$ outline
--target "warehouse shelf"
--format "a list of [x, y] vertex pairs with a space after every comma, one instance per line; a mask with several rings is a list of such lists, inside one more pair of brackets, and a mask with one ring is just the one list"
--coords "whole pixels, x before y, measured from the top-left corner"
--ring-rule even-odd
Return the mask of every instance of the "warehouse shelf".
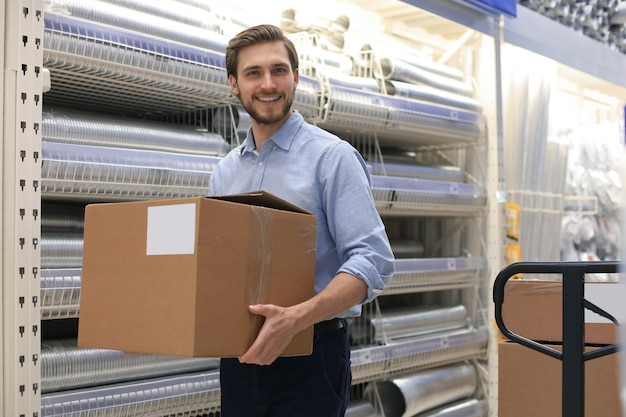
[[470, 288], [479, 285], [480, 277], [479, 273], [487, 268], [487, 259], [483, 257], [447, 257], [445, 258], [403, 259], [396, 259], [394, 269], [394, 275], [383, 292], [384, 295], [455, 289]]
[[137, 417], [152, 417], [156, 415], [200, 415], [218, 411], [220, 402], [219, 371], [211, 371], [142, 381], [124, 383], [107, 386], [72, 391], [43, 394], [41, 398], [41, 417], [74, 417], [131, 415]]
[[413, 338], [402, 341], [393, 342], [386, 345], [365, 347], [352, 350], [351, 363], [352, 361], [353, 384], [377, 380], [419, 369], [457, 362], [467, 359], [478, 359], [483, 357], [486, 351], [488, 336], [487, 328], [469, 329], [464, 330]]
[[79, 314], [80, 291], [81, 287], [82, 272], [82, 268], [70, 268], [66, 269], [41, 269], [41, 298], [41, 320], [72, 318], [77, 318]]
[[72, 390], [135, 380], [153, 378], [188, 373], [219, 369], [219, 358], [192, 358], [164, 355], [139, 355], [127, 354], [121, 351], [78, 347], [75, 339], [63, 339], [42, 342], [41, 358], [42, 362], [41, 389], [42, 393]]
[[[226, 73], [224, 52], [204, 49], [170, 40], [154, 37], [129, 30], [105, 25], [68, 16], [47, 12], [44, 16], [45, 27], [43, 44], [44, 50], [44, 66], [51, 72], [52, 88], [46, 96], [46, 102], [65, 106], [104, 111], [117, 114], [148, 115], [170, 114], [231, 104], [235, 106], [239, 102], [231, 92]], [[311, 77], [302, 76], [295, 97], [295, 102], [305, 116], [316, 118], [319, 114], [319, 82]]]
[[58, 199], [68, 199], [85, 201], [110, 200], [118, 199], [127, 200], [203, 196], [207, 195], [210, 174], [221, 158], [209, 156], [176, 154], [168, 152], [150, 151], [48, 142], [42, 142], [42, 196]]
[[480, 214], [484, 211], [487, 200], [486, 189], [482, 186], [474, 184], [427, 180], [412, 178], [381, 176], [372, 176], [372, 190], [378, 211], [383, 215], [414, 215], [418, 214], [424, 216], [475, 216]]
[[[387, 295], [451, 289], [469, 288], [477, 285], [479, 278], [478, 272], [487, 268], [487, 262], [485, 258], [477, 257], [467, 257], [449, 258], [395, 259], [395, 274], [383, 293]], [[80, 288], [82, 273], [82, 268], [68, 268], [67, 260], [72, 263], [81, 265], [82, 255], [82, 238], [78, 244], [68, 246], [56, 241], [47, 242], [47, 238], [45, 234], [41, 243], [53, 252], [61, 253], [61, 258], [65, 259], [66, 263], [57, 262], [59, 269], [49, 268], [41, 269], [41, 311], [42, 319], [72, 318], [78, 317], [79, 313]], [[51, 252], [43, 251], [42, 264], [50, 264], [52, 260], [48, 261], [48, 257]]]
[[[137, 416], [170, 415], [185, 413], [189, 415], [219, 411], [219, 371], [203, 372], [95, 387], [62, 392], [48, 393], [42, 395], [42, 416], [47, 417], [65, 416], [76, 417], [94, 415], [118, 415], [123, 414]], [[484, 353], [487, 341], [487, 329], [467, 329], [413, 338], [387, 345], [362, 348], [352, 350], [353, 385], [390, 377], [425, 368], [458, 362], [463, 360], [480, 358]], [[109, 355], [120, 355], [112, 351]], [[212, 359], [206, 359], [209, 365]], [[58, 377], [67, 378], [64, 374]]]
[[381, 146], [394, 146], [411, 149], [427, 145], [441, 145], [463, 143], [476, 143], [484, 129], [484, 117], [479, 113], [455, 107], [440, 105], [399, 97], [395, 97], [369, 91], [331, 85], [327, 88], [322, 121], [318, 124], [330, 130], [353, 129], [365, 131], [377, 135]]

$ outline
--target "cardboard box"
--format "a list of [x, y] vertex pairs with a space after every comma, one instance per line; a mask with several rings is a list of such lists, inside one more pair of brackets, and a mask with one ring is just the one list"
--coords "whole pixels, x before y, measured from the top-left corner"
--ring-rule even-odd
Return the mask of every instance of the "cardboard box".
[[[562, 417], [562, 363], [558, 360], [512, 342], [499, 342], [498, 411], [498, 417]], [[623, 415], [621, 409], [619, 371], [619, 354], [613, 354], [585, 362], [585, 417], [615, 417]], [[559, 350], [563, 348], [558, 345], [546, 345]], [[590, 347], [586, 350], [597, 349]]]
[[[81, 347], [104, 348], [136, 353], [165, 354], [194, 357], [235, 357], [244, 354], [255, 338], [262, 324], [262, 317], [251, 314], [247, 308], [249, 304], [266, 303], [287, 306], [309, 299], [314, 293], [316, 221], [314, 216], [268, 193], [258, 192], [246, 194], [208, 198], [187, 198], [87, 205], [85, 216], [83, 264], [78, 343]], [[282, 355], [306, 355], [312, 352], [313, 329], [309, 328], [297, 334]]]
[[[506, 283], [504, 302], [502, 306], [502, 317], [507, 328], [514, 333], [532, 340], [555, 343], [562, 343], [562, 283], [555, 281], [547, 281], [520, 279], [511, 279]], [[606, 282], [585, 282], [585, 299], [591, 302], [615, 317], [620, 317], [625, 306], [618, 296], [620, 292], [615, 290], [616, 283]], [[590, 344], [611, 344], [619, 342], [618, 328], [611, 321], [585, 309], [585, 343]]]

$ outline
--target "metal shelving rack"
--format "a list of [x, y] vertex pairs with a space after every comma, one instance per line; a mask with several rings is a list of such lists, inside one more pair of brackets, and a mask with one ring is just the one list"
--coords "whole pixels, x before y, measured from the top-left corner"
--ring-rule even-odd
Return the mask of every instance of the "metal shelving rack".
[[[50, 415], [71, 415], [68, 410], [83, 410], [94, 406], [104, 412], [103, 398], [132, 400], [107, 406], [109, 411], [134, 410], [140, 415], [149, 415], [164, 406], [159, 393], [169, 390], [174, 403], [179, 392], [186, 393], [184, 399], [195, 398], [197, 409], [209, 412], [215, 409], [218, 390], [216, 375], [211, 372], [115, 386], [91, 396], [76, 392], [53, 394], [42, 403], [40, 317], [73, 317], [76, 313], [76, 293], [80, 270], [42, 272], [40, 258], [41, 243], [40, 226], [42, 188], [46, 181], [41, 175], [40, 166], [43, 156], [41, 134], [42, 92], [46, 85], [43, 57], [44, 29], [42, 0], [0, 1], [2, 13], [3, 59], [2, 89], [3, 129], [2, 249], [3, 253], [0, 320], [3, 325], [0, 333], [1, 383], [0, 409], [5, 416], [38, 416], [46, 408]], [[460, 1], [420, 0], [406, 3], [456, 22], [490, 37], [494, 43], [494, 73], [482, 75], [496, 81], [494, 91], [482, 91], [487, 137], [487, 169], [486, 198], [488, 275], [493, 278], [503, 264], [502, 243], [502, 156], [501, 108], [499, 48], [504, 41], [541, 53], [580, 70], [622, 87], [626, 86], [623, 71], [626, 61], [625, 57], [576, 33], [570, 33], [556, 23], [519, 7], [518, 19], [493, 17]], [[489, 388], [491, 416], [497, 409], [497, 352], [494, 348], [495, 332], [489, 327], [489, 335], [483, 330], [432, 338], [423, 345], [425, 350], [415, 350], [415, 346], [401, 343], [354, 351], [355, 376], [358, 381], [367, 381], [409, 369], [431, 366], [454, 357], [476, 357], [489, 339]], [[419, 264], [411, 265], [394, 279], [388, 290], [389, 294], [422, 291], [440, 288], [466, 288], [476, 285], [476, 270], [485, 269], [485, 264], [467, 265], [464, 258], [450, 258], [448, 271], [423, 272]], [[59, 80], [63, 79], [68, 51], [67, 46], [80, 44], [82, 35], [75, 33], [58, 39], [56, 46], [48, 45], [50, 62], [58, 63]], [[321, 119], [316, 92], [321, 90], [314, 79], [305, 80], [300, 102], [308, 104], [309, 118]], [[182, 73], [174, 71], [173, 76], [180, 83], [189, 78], [193, 85], [176, 86], [170, 95], [182, 108], [189, 104], [187, 93], [175, 94], [176, 90], [204, 88], [188, 74], [198, 73], [191, 68]], [[70, 77], [65, 79], [68, 91], [73, 89], [79, 94], [67, 95], [67, 101], [80, 100], [91, 101], [88, 85], [74, 84]], [[217, 96], [205, 96], [211, 105], [234, 105], [226, 88]], [[136, 47], [108, 38], [100, 45], [115, 45], [120, 53], [136, 54]], [[84, 66], [105, 73], [111, 68], [93, 66], [93, 58], [102, 57], [103, 50], [95, 51], [85, 59]], [[164, 51], [152, 52], [153, 61], [139, 71], [153, 77], [153, 65]], [[114, 100], [108, 104], [133, 106], [138, 102], [129, 95], [127, 100]], [[447, 343], [452, 351], [433, 359], [431, 355]], [[67, 23], [72, 19], [66, 16], [57, 20], [56, 24]], [[583, 47], [562, 49], [573, 42]], [[144, 89], [132, 89], [133, 94], [145, 94]], [[125, 89], [129, 86], [123, 82], [117, 88]], [[460, 345], [465, 353], [454, 352]], [[530, 32], [525, 29], [530, 25], [535, 29]], [[487, 319], [493, 321], [493, 310]], [[199, 49], [190, 48], [194, 55]]]
[[3, 212], [2, 233], [2, 280], [0, 321], [2, 325], [0, 349], [2, 373], [0, 410], [4, 416], [38, 416], [40, 412], [40, 318], [39, 271], [41, 188], [40, 170], [41, 154], [41, 110], [44, 87], [43, 52], [41, 45], [43, 34], [42, 17], [43, 1], [1, 1], [3, 28], [3, 62], [2, 83], [3, 147], [2, 151], [3, 173], [2, 208]]

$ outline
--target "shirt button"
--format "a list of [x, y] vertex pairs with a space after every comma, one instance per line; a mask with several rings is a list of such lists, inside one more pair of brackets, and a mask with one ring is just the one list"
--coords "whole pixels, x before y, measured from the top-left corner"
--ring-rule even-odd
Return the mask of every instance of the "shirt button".
[[264, 164], [263, 162], [258, 162], [258, 166], [262, 167]]

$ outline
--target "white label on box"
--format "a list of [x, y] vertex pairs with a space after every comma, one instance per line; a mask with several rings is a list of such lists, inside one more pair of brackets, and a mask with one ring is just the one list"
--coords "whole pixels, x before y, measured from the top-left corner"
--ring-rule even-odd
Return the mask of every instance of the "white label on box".
[[196, 203], [190, 203], [188, 204], [180, 204], [148, 207], [147, 222], [146, 255], [171, 255], [194, 254], [195, 246]]

